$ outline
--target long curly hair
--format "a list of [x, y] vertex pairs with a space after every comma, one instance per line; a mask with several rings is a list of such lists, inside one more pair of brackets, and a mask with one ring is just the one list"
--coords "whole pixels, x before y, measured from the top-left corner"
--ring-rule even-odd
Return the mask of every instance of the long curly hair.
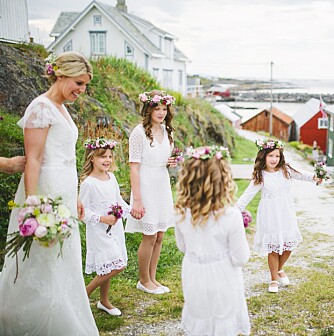
[[254, 168], [252, 175], [253, 180], [255, 185], [260, 184], [263, 182], [263, 177], [262, 173], [266, 168], [266, 159], [267, 155], [275, 150], [278, 150], [280, 154], [280, 159], [278, 164], [276, 167], [277, 170], [282, 170], [284, 177], [288, 179], [290, 178], [290, 174], [288, 170], [288, 168], [289, 168], [294, 171], [299, 173], [298, 171], [290, 166], [290, 164], [286, 163], [283, 151], [285, 150], [281, 149], [273, 148], [271, 149], [263, 149], [258, 151], [255, 161]]
[[110, 150], [112, 154], [112, 162], [110, 167], [110, 171], [113, 172], [117, 169], [116, 168], [114, 150], [111, 150], [108, 148], [92, 149], [86, 148], [84, 158], [84, 162], [82, 172], [80, 176], [80, 183], [82, 183], [90, 174], [93, 170], [93, 164], [92, 159], [95, 157], [100, 157], [104, 155], [107, 151], [108, 150]]
[[[153, 135], [152, 130], [151, 115], [157, 105], [157, 104], [150, 105], [149, 103], [143, 103], [143, 105], [141, 110], [142, 120], [142, 124], [145, 130], [146, 137], [150, 140], [150, 146], [152, 146], [153, 142]], [[173, 133], [172, 120], [174, 115], [171, 106], [167, 105], [166, 104], [167, 110], [167, 114], [164, 120], [165, 126], [170, 144], [174, 143], [173, 142], [172, 131]], [[151, 97], [153, 97], [156, 95], [165, 96], [166, 94], [164, 91], [154, 90], [150, 92], [145, 93]]]
[[223, 213], [225, 208], [235, 203], [235, 195], [237, 188], [235, 183], [234, 183], [230, 167], [225, 160], [213, 158], [206, 160], [191, 158], [184, 160], [183, 166], [179, 173], [177, 188], [178, 194], [178, 199], [176, 203], [176, 211], [182, 215], [183, 220], [185, 216], [186, 208], [189, 208], [191, 212], [193, 225], [205, 225], [211, 213], [217, 217]]

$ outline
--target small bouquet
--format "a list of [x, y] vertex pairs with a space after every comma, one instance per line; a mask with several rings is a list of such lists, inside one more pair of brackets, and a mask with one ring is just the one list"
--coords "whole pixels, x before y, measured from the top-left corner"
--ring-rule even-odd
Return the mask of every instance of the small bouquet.
[[[116, 217], [118, 221], [118, 219], [122, 218], [123, 214], [123, 210], [121, 206], [117, 203], [111, 206], [110, 205], [110, 210], [108, 211], [108, 215], [112, 215]], [[111, 229], [112, 225], [109, 225], [106, 231], [107, 234]]]
[[[323, 180], [327, 180], [331, 178], [330, 177], [327, 172], [326, 165], [324, 162], [316, 162], [314, 165], [315, 169], [315, 173], [316, 177]], [[317, 181], [317, 185], [319, 184]]]
[[181, 150], [177, 147], [174, 147], [172, 151], [171, 156], [173, 158], [175, 158], [176, 162], [181, 161], [183, 158], [183, 154]]
[[244, 210], [241, 212], [242, 214], [244, 225], [245, 229], [246, 228], [248, 227], [250, 222], [252, 222], [253, 219], [250, 212], [248, 210]]

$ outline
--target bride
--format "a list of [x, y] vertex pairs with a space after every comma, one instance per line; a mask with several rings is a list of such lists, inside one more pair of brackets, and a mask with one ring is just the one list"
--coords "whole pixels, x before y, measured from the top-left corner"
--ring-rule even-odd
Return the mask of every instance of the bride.
[[[0, 335], [14, 336], [21, 335], [60, 336], [93, 336], [99, 334], [91, 311], [82, 273], [81, 246], [79, 228], [74, 228], [70, 237], [63, 242], [62, 256], [59, 256], [59, 245], [52, 248], [46, 248], [33, 241], [29, 257], [23, 261], [22, 248], [18, 255], [18, 274], [15, 284], [16, 268], [16, 258], [6, 256], [0, 280]], [[48, 59], [45, 74], [52, 84], [49, 90], [31, 102], [19, 124], [24, 130], [24, 141], [26, 157], [26, 166], [15, 197], [15, 203], [23, 204], [27, 195], [50, 195], [54, 197], [61, 196], [75, 217], [82, 217], [83, 209], [77, 197], [77, 180], [75, 146], [78, 135], [78, 130], [62, 102], [66, 101], [74, 102], [78, 96], [86, 91], [86, 86], [92, 78], [92, 67], [80, 53], [66, 52], [53, 59]], [[8, 233], [18, 231], [18, 209], [14, 209], [11, 214]]]

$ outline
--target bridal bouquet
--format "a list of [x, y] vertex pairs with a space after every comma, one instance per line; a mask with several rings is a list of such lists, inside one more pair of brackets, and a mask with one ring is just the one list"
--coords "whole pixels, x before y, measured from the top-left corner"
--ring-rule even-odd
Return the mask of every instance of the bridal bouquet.
[[253, 219], [252, 218], [251, 214], [248, 210], [244, 210], [241, 212], [242, 214], [244, 226], [246, 228], [248, 227], [250, 222], [252, 222]]
[[[123, 210], [121, 206], [117, 203], [111, 206], [110, 205], [110, 210], [108, 211], [108, 215], [112, 215], [116, 217], [117, 220], [121, 218], [122, 218], [123, 214]], [[112, 225], [109, 225], [106, 231], [107, 234], [111, 229]]]
[[183, 154], [181, 150], [178, 147], [174, 147], [171, 154], [171, 157], [176, 159], [177, 162], [182, 160], [183, 158]]
[[326, 165], [324, 162], [316, 162], [314, 165], [315, 169], [315, 173], [316, 177], [323, 180], [327, 180], [331, 178], [330, 177], [327, 172]]
[[22, 248], [24, 253], [23, 261], [28, 257], [33, 241], [37, 242], [44, 247], [52, 247], [59, 243], [60, 247], [60, 255], [62, 252], [62, 247], [64, 240], [70, 236], [72, 225], [68, 224], [70, 219], [74, 219], [71, 215], [69, 208], [63, 203], [61, 197], [53, 198], [49, 196], [28, 196], [24, 204], [21, 206], [13, 202], [9, 202], [10, 207], [17, 207], [21, 208], [19, 212], [18, 220], [19, 224], [19, 231], [10, 234], [4, 252], [10, 256], [17, 255], [18, 251]]

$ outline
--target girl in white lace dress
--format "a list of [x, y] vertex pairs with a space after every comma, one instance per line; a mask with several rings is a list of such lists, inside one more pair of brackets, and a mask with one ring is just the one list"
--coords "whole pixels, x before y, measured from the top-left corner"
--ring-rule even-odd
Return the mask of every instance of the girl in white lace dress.
[[182, 313], [182, 324], [188, 336], [235, 336], [241, 334], [250, 335], [250, 326], [243, 282], [242, 267], [249, 259], [249, 247], [247, 242], [241, 213], [233, 207], [236, 188], [232, 178], [230, 168], [225, 160], [228, 156], [227, 148], [213, 146], [194, 149], [188, 149], [185, 158], [184, 165], [179, 173], [177, 211], [175, 232], [177, 246], [184, 254], [182, 265], [182, 284], [184, 299], [184, 305]]
[[[90, 336], [98, 334], [86, 292], [82, 271], [81, 245], [78, 227], [73, 227], [71, 235], [63, 242], [62, 256], [59, 256], [59, 244], [52, 248], [41, 247], [35, 240], [32, 244], [29, 256], [24, 262], [22, 250], [18, 253], [18, 277], [15, 283], [16, 267], [16, 259], [7, 256], [0, 279], [0, 335], [13, 336], [21, 335], [56, 336], [62, 335], [75, 336]], [[31, 102], [19, 124], [24, 130], [24, 141], [26, 157], [26, 166], [15, 197], [15, 203], [23, 204], [27, 195], [50, 195], [54, 198], [60, 195], [71, 210], [73, 217], [82, 216], [82, 208], [77, 196], [77, 180], [75, 146], [79, 132], [62, 102], [66, 101], [74, 102], [80, 94], [85, 92], [86, 86], [92, 77], [92, 67], [80, 53], [68, 52], [60, 55], [48, 65], [46, 75], [53, 84], [48, 91]], [[11, 214], [8, 232], [18, 231], [18, 209], [14, 209]]]
[[156, 271], [164, 234], [168, 228], [174, 226], [174, 216], [172, 194], [167, 166], [176, 167], [176, 159], [171, 157], [173, 143], [171, 122], [173, 117], [171, 107], [175, 98], [158, 91], [142, 93], [139, 99], [144, 103], [141, 111], [142, 117], [142, 123], [135, 127], [129, 138], [129, 153], [131, 188], [131, 202], [132, 210], [127, 222], [125, 231], [131, 233], [138, 232], [142, 233], [142, 240], [138, 250], [139, 280], [137, 284], [138, 289], [151, 294], [161, 294], [169, 292], [169, 288], [160, 284], [156, 279]]
[[256, 140], [256, 144], [259, 150], [255, 162], [252, 181], [237, 202], [237, 206], [242, 212], [260, 190], [261, 192], [261, 199], [258, 206], [256, 230], [254, 241], [254, 247], [265, 255], [268, 255], [268, 263], [271, 276], [271, 281], [268, 288], [268, 292], [277, 293], [279, 285], [285, 286], [289, 284], [289, 280], [283, 269], [283, 266], [290, 256], [291, 252], [302, 240], [301, 234], [298, 229], [292, 194], [290, 190], [291, 179], [295, 179], [307, 181], [312, 181], [317, 180], [314, 174], [293, 169], [290, 165], [285, 163], [284, 153], [283, 155], [284, 144], [280, 141], [269, 140]]
[[[127, 263], [127, 254], [122, 219], [129, 211], [129, 206], [122, 198], [120, 194], [120, 189], [114, 174], [108, 171], [115, 169], [114, 158], [113, 153], [116, 142], [107, 140], [102, 138], [92, 140], [88, 139], [85, 143], [86, 150], [83, 171], [81, 177], [80, 198], [84, 205], [85, 209], [85, 214], [84, 221], [86, 224], [86, 265], [85, 270], [88, 275], [96, 271], [96, 277], [86, 286], [88, 297], [98, 287], [100, 287], [100, 300], [96, 307], [105, 311], [111, 315], [117, 316], [121, 315], [121, 311], [110, 303], [108, 296], [111, 278], [124, 270]], [[116, 205], [121, 206], [121, 211], [113, 212], [111, 207]]]

